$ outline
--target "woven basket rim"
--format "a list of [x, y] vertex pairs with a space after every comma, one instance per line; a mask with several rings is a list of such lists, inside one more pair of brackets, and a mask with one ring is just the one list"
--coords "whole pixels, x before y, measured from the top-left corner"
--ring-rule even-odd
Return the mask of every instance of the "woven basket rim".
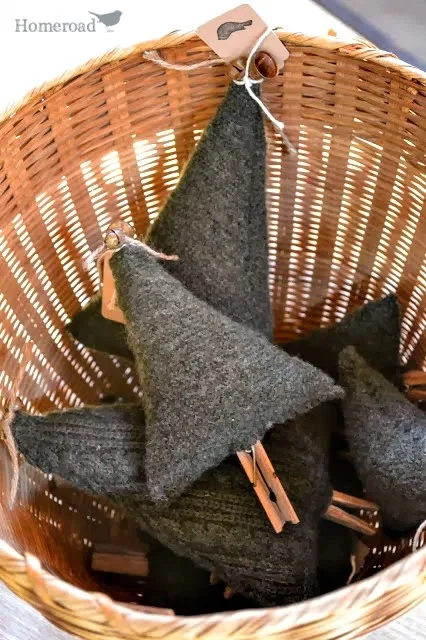
[[[407, 602], [404, 612], [419, 602], [426, 598], [426, 546], [371, 577], [349, 586], [304, 602], [278, 608], [242, 610], [196, 616], [172, 616], [156, 613], [140, 612], [127, 607], [125, 603], [117, 603], [104, 594], [84, 590], [74, 586], [59, 578], [54, 576], [42, 567], [38, 558], [29, 553], [21, 554], [4, 541], [0, 539], [0, 578], [9, 588], [22, 598], [32, 602], [35, 596], [44, 606], [64, 608], [76, 614], [82, 605], [95, 607], [106, 618], [106, 622], [119, 632], [129, 632], [128, 625], [131, 623], [133, 633], [138, 623], [145, 625], [172, 624], [175, 631], [177, 625], [182, 632], [210, 626], [212, 622], [228, 624], [236, 629], [231, 636], [242, 639], [251, 635], [244, 631], [242, 623], [261, 624], [263, 637], [283, 631], [323, 620], [343, 611], [348, 613], [366, 608], [386, 595], [409, 585], [411, 591], [417, 583], [419, 590], [419, 598]], [[19, 589], [16, 580], [18, 574], [20, 586], [24, 588]], [[31, 600], [27, 595], [28, 590], [31, 594]], [[9, 564], [10, 571], [4, 567]]]
[[[63, 73], [29, 91], [19, 100], [13, 103], [0, 113], [0, 125], [32, 102], [37, 102], [48, 93], [60, 90], [64, 85], [82, 74], [92, 71], [104, 65], [111, 64], [153, 49], [158, 50], [176, 47], [190, 41], [198, 42], [208, 52], [209, 48], [193, 31], [187, 32], [176, 30], [160, 38], [149, 40], [127, 47], [116, 47], [99, 56], [89, 59], [86, 63]], [[319, 36], [309, 35], [299, 32], [289, 32], [277, 27], [274, 31], [285, 44], [302, 47], [310, 47], [339, 52], [346, 56], [366, 62], [373, 62], [379, 66], [397, 73], [402, 77], [409, 80], [414, 80], [426, 87], [426, 72], [419, 69], [399, 59], [395, 54], [379, 49], [371, 43], [362, 39], [345, 40], [334, 36]]]
[[[41, 610], [49, 611], [49, 617], [59, 619], [69, 611], [79, 620], [83, 610], [91, 609], [86, 618], [92, 618], [92, 612], [106, 621], [110, 628], [131, 638], [136, 631], [147, 637], [158, 637], [159, 624], [164, 626], [165, 634], [189, 634], [185, 637], [200, 637], [213, 628], [221, 637], [230, 636], [239, 640], [254, 636], [261, 630], [262, 636], [274, 635], [331, 618], [337, 618], [336, 611], [344, 612], [351, 621], [363, 611], [378, 605], [385, 597], [399, 594], [399, 590], [411, 590], [417, 597], [402, 593], [401, 605], [393, 604], [394, 616], [407, 610], [426, 597], [426, 547], [396, 563], [372, 577], [345, 588], [305, 602], [279, 608], [245, 610], [191, 617], [171, 616], [136, 611], [113, 601], [106, 595], [82, 590], [54, 576], [41, 566], [40, 561], [31, 554], [21, 554], [0, 538], [0, 579], [23, 599], [38, 605]], [[152, 49], [169, 49], [191, 41], [208, 55], [209, 49], [194, 33], [173, 32], [163, 37], [125, 48], [117, 48], [57, 77], [35, 89], [0, 115], [0, 124], [25, 107], [59, 90], [67, 83], [81, 75]], [[322, 49], [365, 62], [371, 62], [407, 80], [417, 82], [426, 88], [426, 73], [398, 59], [395, 55], [378, 49], [370, 43], [360, 40], [349, 41], [329, 36], [316, 37], [279, 29], [275, 32], [289, 46]]]

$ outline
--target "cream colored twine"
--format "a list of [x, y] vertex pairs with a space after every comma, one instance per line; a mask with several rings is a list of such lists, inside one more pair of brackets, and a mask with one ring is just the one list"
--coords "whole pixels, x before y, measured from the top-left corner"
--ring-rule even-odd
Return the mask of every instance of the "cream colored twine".
[[149, 254], [158, 260], [169, 261], [176, 261], [179, 259], [177, 255], [168, 255], [157, 251], [143, 242], [139, 240], [127, 236], [124, 232], [119, 229], [111, 229], [107, 232], [107, 236], [114, 234], [117, 240], [116, 246], [110, 247], [106, 242], [89, 254], [89, 256], [83, 260], [83, 267], [87, 270], [91, 268], [91, 267], [104, 252], [109, 249], [119, 249], [125, 245], [132, 245], [141, 247]]
[[254, 45], [247, 59], [245, 69], [244, 75], [242, 80], [234, 80], [235, 84], [244, 85], [249, 95], [259, 106], [275, 128], [278, 130], [286, 147], [291, 154], [298, 154], [294, 146], [290, 141], [288, 137], [284, 132], [285, 123], [275, 118], [263, 102], [253, 91], [252, 86], [255, 84], [262, 83], [264, 79], [254, 80], [249, 76], [250, 67], [253, 57], [262, 43], [272, 31], [272, 28], [267, 28]]
[[10, 509], [14, 504], [17, 495], [19, 478], [19, 455], [13, 435], [11, 427], [15, 414], [19, 391], [25, 371], [27, 365], [29, 361], [35, 344], [29, 340], [24, 346], [22, 357], [15, 379], [10, 392], [0, 425], [3, 431], [6, 444], [10, 456], [12, 467], [11, 485], [10, 496]]
[[422, 545], [420, 543], [421, 537], [423, 533], [426, 529], [426, 520], [423, 521], [423, 522], [418, 528], [414, 537], [413, 541], [413, 545], [412, 547], [413, 553], [420, 549]]
[[[234, 80], [234, 83], [245, 87], [249, 95], [259, 106], [265, 115], [280, 134], [284, 145], [292, 155], [297, 154], [296, 149], [284, 131], [285, 123], [275, 118], [263, 102], [254, 92], [252, 88], [254, 84], [259, 84], [263, 82], [263, 78], [255, 80], [250, 77], [250, 67], [253, 57], [263, 42], [272, 31], [272, 28], [267, 28], [254, 45], [247, 59], [244, 72], [244, 77], [240, 80]], [[145, 59], [165, 68], [181, 71], [187, 71], [205, 67], [219, 65], [228, 63], [220, 58], [210, 59], [190, 64], [185, 64], [171, 63], [165, 60], [159, 55], [158, 51], [145, 51], [143, 55]]]

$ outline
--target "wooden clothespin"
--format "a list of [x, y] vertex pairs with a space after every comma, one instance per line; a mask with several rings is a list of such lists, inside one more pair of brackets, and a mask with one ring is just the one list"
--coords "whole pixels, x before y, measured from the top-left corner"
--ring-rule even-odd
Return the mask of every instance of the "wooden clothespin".
[[253, 446], [250, 452], [240, 451], [237, 455], [244, 470], [262, 506], [276, 533], [281, 533], [286, 522], [294, 524], [298, 524], [299, 520], [295, 511], [283, 487], [267, 454], [261, 442], [257, 441]]
[[[299, 520], [293, 507], [261, 442], [257, 441], [252, 447], [250, 451], [239, 451], [237, 455], [244, 470], [275, 531], [280, 534], [286, 522], [298, 524]], [[133, 228], [125, 223], [120, 222], [114, 224], [108, 229], [105, 239], [105, 248], [98, 258], [97, 264], [102, 283], [102, 315], [107, 318], [125, 324], [125, 318], [117, 303], [115, 284], [109, 263], [111, 258], [123, 242], [134, 237]]]
[[325, 514], [324, 518], [331, 521], [351, 529], [362, 534], [370, 536], [377, 534], [376, 528], [368, 524], [362, 519], [346, 512], [340, 507], [343, 506], [352, 509], [363, 509], [367, 511], [379, 511], [378, 505], [370, 501], [354, 497], [338, 491], [333, 491], [332, 497], [332, 501]]
[[97, 260], [97, 267], [99, 272], [102, 285], [102, 303], [101, 312], [104, 317], [113, 321], [124, 324], [125, 320], [124, 316], [117, 303], [117, 297], [115, 285], [109, 262], [111, 258], [120, 246], [121, 240], [124, 237], [134, 238], [134, 230], [130, 225], [124, 222], [116, 222], [110, 226], [106, 234], [104, 244], [104, 249], [99, 256]]
[[148, 558], [149, 548], [143, 548], [135, 550], [124, 548], [109, 544], [95, 544], [91, 559], [91, 566], [92, 570], [101, 572], [140, 577], [146, 577], [149, 573], [149, 562]]
[[408, 399], [414, 402], [425, 401], [426, 399], [426, 372], [419, 370], [413, 370], [405, 373], [403, 377], [406, 390], [406, 395]]

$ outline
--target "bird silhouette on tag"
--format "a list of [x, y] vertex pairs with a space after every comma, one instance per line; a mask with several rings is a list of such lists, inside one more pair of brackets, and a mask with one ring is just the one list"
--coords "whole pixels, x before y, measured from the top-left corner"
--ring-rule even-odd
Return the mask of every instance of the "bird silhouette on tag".
[[226, 40], [235, 32], [245, 30], [245, 28], [250, 26], [253, 24], [253, 20], [248, 20], [244, 22], [237, 22], [229, 21], [224, 23], [219, 26], [217, 30], [217, 34], [218, 40]]

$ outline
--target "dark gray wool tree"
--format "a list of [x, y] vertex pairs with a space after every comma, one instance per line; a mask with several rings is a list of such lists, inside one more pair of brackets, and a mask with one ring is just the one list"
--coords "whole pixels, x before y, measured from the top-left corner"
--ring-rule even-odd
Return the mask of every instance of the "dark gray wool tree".
[[[107, 406], [88, 407], [52, 412], [43, 416], [29, 415], [19, 410], [15, 415], [12, 427], [19, 450], [24, 454], [28, 462], [44, 470], [48, 469], [82, 489], [101, 495], [111, 494], [111, 487], [118, 493], [129, 491], [146, 491], [146, 485], [143, 481], [143, 464], [145, 448], [144, 415], [140, 406], [131, 404], [118, 404]], [[234, 606], [250, 607], [253, 603], [247, 599], [240, 599], [232, 605], [223, 598], [223, 586], [212, 587], [209, 583], [209, 573], [196, 565], [189, 559], [177, 555], [153, 537], [142, 531], [141, 538], [151, 547], [148, 554], [149, 572], [143, 584], [144, 603], [174, 609], [177, 614], [192, 615], [224, 610]]]
[[[248, 489], [246, 480], [235, 457], [229, 458], [216, 468], [207, 472], [186, 492], [166, 507], [154, 505], [150, 499], [144, 473], [145, 437], [144, 414], [138, 406], [121, 405], [56, 412], [41, 417], [31, 416], [18, 412], [14, 419], [13, 430], [20, 450], [31, 463], [50, 473], [54, 473], [66, 478], [82, 489], [107, 496], [117, 505], [126, 508], [131, 516], [137, 518], [142, 528], [177, 554], [208, 570], [214, 570], [219, 577], [261, 606], [276, 606], [303, 600], [317, 594], [316, 568], [317, 564], [318, 521], [330, 502], [331, 492], [327, 470], [327, 454], [331, 405], [327, 402], [292, 422], [277, 426], [266, 434], [264, 443], [300, 517], [300, 525], [287, 525], [279, 536], [274, 532], [253, 492]], [[172, 597], [176, 596], [173, 590], [173, 568], [176, 564], [172, 557], [171, 573]], [[182, 566], [185, 576], [190, 576], [190, 566]], [[159, 587], [165, 582], [160, 574]]]
[[244, 323], [271, 338], [272, 328], [268, 281], [267, 224], [265, 189], [266, 146], [262, 113], [244, 87], [231, 83], [230, 89], [215, 116], [205, 131], [176, 188], [169, 198], [147, 236], [147, 243], [159, 251], [180, 256], [178, 261], [165, 264], [165, 268], [184, 284], [191, 292], [235, 321]]
[[125, 327], [121, 324], [106, 318], [102, 316], [101, 309], [102, 303], [101, 296], [98, 294], [90, 301], [86, 307], [75, 315], [66, 327], [67, 331], [80, 343], [93, 350], [107, 353], [111, 355], [118, 356], [133, 361], [133, 354], [127, 344]]
[[[347, 346], [354, 345], [368, 362], [395, 384], [401, 385], [401, 371], [399, 351], [400, 341], [400, 308], [396, 296], [390, 295], [376, 301], [368, 303], [347, 316], [338, 324], [318, 330], [295, 341], [280, 345], [291, 355], [297, 356], [319, 368], [337, 379], [339, 354]], [[96, 297], [83, 311], [76, 315], [68, 327], [69, 331], [78, 339], [87, 346], [116, 355], [134, 358], [127, 344], [124, 327], [103, 318], [100, 312], [100, 303]]]
[[243, 325], [234, 322], [194, 296], [175, 278], [141, 245], [125, 245], [112, 257], [110, 263], [117, 291], [118, 302], [125, 316], [129, 344], [135, 356], [137, 370], [144, 390], [143, 401], [146, 417], [147, 446], [146, 455], [146, 470], [148, 485], [153, 498], [159, 500], [178, 495], [205, 471], [217, 465], [230, 454], [249, 448], [257, 440], [262, 438], [273, 423], [288, 421], [323, 402], [340, 398], [343, 392], [330, 378], [309, 364], [291, 356], [271, 345], [265, 337]]
[[[230, 89], [212, 121], [206, 129], [179, 181], [149, 232], [146, 242], [161, 252], [179, 255], [179, 261], [165, 263], [164, 268], [168, 270], [194, 294], [234, 320], [245, 324], [272, 338], [272, 324], [268, 283], [267, 220], [265, 198], [266, 145], [262, 112], [243, 87], [231, 83]], [[76, 339], [90, 348], [128, 357], [129, 351], [121, 326], [111, 327], [111, 322], [102, 317], [99, 305], [95, 298], [83, 311], [76, 315], [67, 328]]]
[[389, 295], [377, 301], [370, 302], [348, 315], [340, 322], [332, 326], [317, 330], [312, 333], [293, 342], [281, 345], [289, 354], [298, 356], [326, 372], [336, 380], [338, 376], [338, 363], [339, 355], [344, 348], [351, 345], [355, 346], [361, 355], [373, 366], [395, 384], [399, 384], [401, 371], [399, 351], [400, 347], [400, 307], [396, 295]]
[[340, 380], [346, 391], [343, 407], [345, 420], [345, 430], [356, 468], [370, 498], [379, 504], [385, 526], [397, 531], [404, 531], [417, 526], [426, 518], [426, 416], [422, 411], [412, 404], [387, 380], [379, 373], [372, 369], [353, 347], [349, 347], [342, 352], [340, 359]]

